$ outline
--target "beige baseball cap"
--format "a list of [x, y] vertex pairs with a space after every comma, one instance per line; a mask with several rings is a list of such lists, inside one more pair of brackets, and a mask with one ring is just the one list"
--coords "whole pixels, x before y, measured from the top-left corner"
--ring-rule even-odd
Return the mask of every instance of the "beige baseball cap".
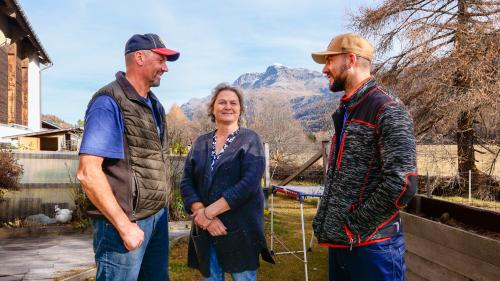
[[326, 64], [326, 57], [330, 55], [348, 53], [353, 53], [359, 56], [367, 59], [372, 62], [374, 54], [374, 48], [367, 40], [360, 36], [352, 33], [345, 33], [337, 36], [333, 38], [328, 46], [326, 51], [312, 53], [312, 57], [315, 62], [319, 64]]

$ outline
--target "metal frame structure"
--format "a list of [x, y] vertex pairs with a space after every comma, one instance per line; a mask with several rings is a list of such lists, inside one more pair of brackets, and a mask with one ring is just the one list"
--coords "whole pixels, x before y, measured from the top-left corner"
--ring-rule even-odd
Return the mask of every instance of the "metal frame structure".
[[[276, 186], [272, 185], [271, 202], [271, 233], [270, 238], [271, 242], [270, 244], [271, 252], [275, 255], [288, 254], [292, 254], [304, 263], [305, 276], [305, 280], [308, 281], [308, 266], [306, 244], [306, 240], [304, 218], [303, 202], [305, 198], [310, 197], [315, 197], [320, 198], [323, 193], [323, 186]], [[279, 192], [298, 199], [300, 205], [301, 217], [301, 228], [302, 234], [303, 250], [292, 251], [288, 250], [284, 244], [278, 239], [274, 232], [274, 192]], [[274, 244], [274, 240], [276, 240], [282, 244], [287, 251], [279, 252], [274, 252], [273, 248]], [[312, 233], [309, 245], [309, 250], [311, 250], [313, 239], [313, 235]], [[303, 259], [296, 255], [298, 253], [303, 253]], [[317, 208], [319, 205], [319, 199], [318, 202]]]

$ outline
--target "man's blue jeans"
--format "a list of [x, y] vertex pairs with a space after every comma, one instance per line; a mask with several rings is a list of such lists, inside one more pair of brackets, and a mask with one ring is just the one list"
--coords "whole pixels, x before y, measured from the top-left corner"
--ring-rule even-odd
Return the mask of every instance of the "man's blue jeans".
[[[210, 277], [203, 279], [206, 281], [225, 281], [225, 272], [223, 272], [218, 260], [215, 248], [213, 245], [210, 245]], [[232, 281], [256, 281], [256, 270], [251, 270], [249, 271], [245, 271], [237, 273], [230, 273]]]
[[403, 235], [399, 234], [386, 241], [359, 247], [353, 247], [351, 252], [350, 248], [345, 249], [329, 248], [329, 281], [367, 281], [376, 280], [405, 281], [406, 266], [404, 257], [405, 253], [405, 244]]
[[139, 248], [129, 252], [125, 247], [122, 240], [114, 226], [106, 220], [98, 218], [92, 219], [93, 229], [93, 243], [97, 268], [96, 280], [118, 280], [129, 281], [142, 280], [165, 281], [169, 281], [168, 270], [168, 210], [164, 208], [154, 215], [144, 219], [136, 221], [137, 223], [144, 232], [144, 240], [142, 244]]

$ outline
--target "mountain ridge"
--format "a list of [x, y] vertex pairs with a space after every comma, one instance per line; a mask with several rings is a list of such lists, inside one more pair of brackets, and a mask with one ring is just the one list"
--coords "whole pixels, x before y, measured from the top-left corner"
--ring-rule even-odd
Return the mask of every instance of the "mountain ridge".
[[[264, 72], [255, 72], [245, 73], [239, 76], [232, 84], [243, 89], [246, 103], [248, 108], [261, 106], [265, 106], [266, 101], [272, 99], [280, 103], [289, 105], [293, 112], [293, 118], [299, 121], [307, 132], [313, 132], [324, 131], [326, 127], [324, 115], [329, 116], [328, 112], [333, 112], [338, 103], [338, 99], [343, 93], [332, 93], [328, 88], [328, 82], [322, 73], [302, 68], [290, 68], [278, 63], [276, 63], [267, 67]], [[193, 98], [181, 106], [181, 108], [187, 117], [192, 120], [195, 111], [203, 110], [204, 111], [209, 100], [210, 96], [200, 98]]]

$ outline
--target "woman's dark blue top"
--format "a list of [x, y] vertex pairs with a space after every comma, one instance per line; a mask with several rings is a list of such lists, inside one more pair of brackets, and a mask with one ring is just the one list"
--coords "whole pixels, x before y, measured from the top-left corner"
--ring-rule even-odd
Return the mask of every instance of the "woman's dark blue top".
[[237, 130], [229, 134], [220, 152], [218, 154], [216, 151], [216, 146], [217, 140], [215, 132], [213, 135], [212, 142], [211, 161], [211, 171], [213, 171], [213, 166], [214, 168], [215, 163], [224, 152], [227, 148], [234, 140], [239, 133], [239, 127]]

